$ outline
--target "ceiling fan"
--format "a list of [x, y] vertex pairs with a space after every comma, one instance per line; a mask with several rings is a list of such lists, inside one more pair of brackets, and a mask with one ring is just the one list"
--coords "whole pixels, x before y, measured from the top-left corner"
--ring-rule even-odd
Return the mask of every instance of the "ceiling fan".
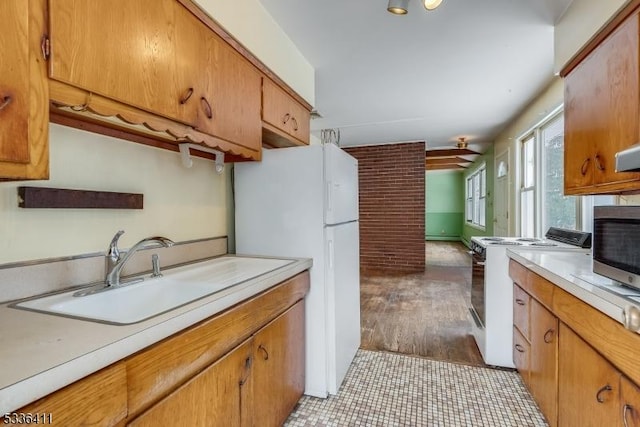
[[428, 150], [426, 152], [426, 157], [425, 166], [427, 170], [458, 169], [466, 169], [467, 166], [472, 163], [472, 160], [460, 156], [474, 156], [482, 154], [469, 148], [468, 147], [468, 142], [465, 137], [459, 137], [457, 143], [452, 148], [439, 148]]

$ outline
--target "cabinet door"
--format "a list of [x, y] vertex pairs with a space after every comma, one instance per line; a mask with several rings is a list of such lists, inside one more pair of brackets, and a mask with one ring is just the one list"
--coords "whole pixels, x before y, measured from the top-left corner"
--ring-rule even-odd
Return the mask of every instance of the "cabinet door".
[[626, 427], [640, 427], [640, 389], [626, 377], [622, 377], [621, 386], [622, 409], [623, 425]]
[[0, 77], [0, 180], [11, 179], [48, 179], [48, 111], [46, 69], [40, 53], [40, 39], [44, 31], [44, 4], [39, 0], [2, 0], [0, 4], [0, 14], [2, 21], [0, 28]]
[[128, 424], [133, 427], [148, 426], [152, 427], [161, 426], [240, 426], [245, 424], [242, 419], [241, 407], [251, 399], [251, 385], [252, 341], [248, 340], [218, 361], [207, 368]]
[[592, 189], [588, 193], [594, 193], [628, 188], [628, 182], [640, 179], [639, 173], [615, 173], [615, 153], [632, 145], [638, 143], [640, 134], [640, 88], [638, 79], [640, 75], [639, 64], [639, 34], [638, 15], [634, 14], [624, 22], [608, 37], [577, 67], [567, 75], [565, 83], [565, 189], [568, 193], [572, 189], [593, 185], [602, 185], [602, 189]]
[[620, 373], [598, 353], [563, 323], [560, 323], [559, 344], [559, 363], [558, 376], [559, 380], [558, 397], [558, 426], [614, 426], [621, 425], [620, 390]]
[[69, 84], [154, 113], [192, 125], [196, 117], [183, 117], [181, 100], [188, 88], [177, 80], [177, 67], [181, 60], [176, 49], [176, 32], [191, 32], [191, 28], [176, 28], [175, 9], [175, 0], [115, 0], [103, 1], [67, 0], [49, 0], [50, 32], [51, 44], [50, 77]]
[[207, 36], [205, 44], [207, 61], [202, 78], [203, 91], [198, 100], [201, 104], [198, 119], [197, 128], [202, 131], [211, 135], [256, 151], [261, 151], [261, 120], [260, 115], [261, 77], [256, 68], [239, 54], [222, 39], [211, 31]]
[[538, 405], [551, 427], [557, 426], [557, 407], [558, 385], [557, 377], [558, 359], [558, 319], [535, 299], [531, 299], [531, 347], [530, 374], [531, 392]]
[[252, 413], [253, 417], [253, 425], [264, 427], [282, 425], [298, 401], [304, 390], [304, 302], [300, 301], [290, 309], [255, 335], [254, 342], [253, 388], [254, 394]]
[[262, 97], [262, 117], [263, 121], [287, 133], [303, 143], [308, 144], [310, 136], [310, 113], [293, 98], [273, 82], [267, 78], [263, 78]]

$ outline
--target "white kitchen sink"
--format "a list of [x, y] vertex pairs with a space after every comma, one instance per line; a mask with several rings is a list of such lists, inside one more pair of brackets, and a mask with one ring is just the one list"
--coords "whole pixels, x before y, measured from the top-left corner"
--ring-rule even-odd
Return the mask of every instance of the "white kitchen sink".
[[129, 324], [139, 322], [224, 290], [286, 265], [295, 261], [279, 259], [227, 256], [163, 271], [164, 277], [148, 278], [141, 282], [83, 296], [74, 296], [77, 290], [31, 299], [11, 305], [16, 308], [116, 324]]

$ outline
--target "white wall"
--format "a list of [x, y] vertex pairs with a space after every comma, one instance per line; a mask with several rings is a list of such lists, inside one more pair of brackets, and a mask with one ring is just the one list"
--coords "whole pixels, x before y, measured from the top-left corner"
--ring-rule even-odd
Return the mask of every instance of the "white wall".
[[313, 106], [315, 102], [315, 80], [314, 69], [302, 55], [293, 43], [268, 13], [259, 0], [195, 0], [205, 11], [249, 50], [307, 101]]
[[629, 0], [573, 0], [565, 13], [556, 25], [554, 40], [555, 57], [554, 66], [555, 71], [559, 72], [564, 66], [586, 43], [619, 9], [629, 2]]
[[[192, 169], [184, 168], [177, 153], [145, 146], [52, 124], [50, 128], [50, 149], [51, 173], [49, 181], [0, 184], [0, 237], [0, 263], [101, 251], [105, 250], [113, 234], [120, 228], [126, 231], [121, 240], [123, 247], [128, 247], [141, 238], [153, 235], [163, 235], [177, 241], [227, 235], [225, 175], [216, 175], [212, 162], [195, 159]], [[59, 188], [144, 193], [144, 210], [81, 209], [18, 209], [17, 187], [23, 185], [43, 186]]]
[[494, 152], [496, 156], [502, 153], [511, 146], [509, 164], [509, 175], [508, 182], [513, 183], [510, 188], [509, 223], [509, 230], [516, 233], [516, 212], [517, 194], [516, 190], [517, 180], [515, 174], [516, 169], [517, 147], [517, 139], [534, 126], [549, 114], [556, 108], [563, 103], [563, 95], [564, 87], [563, 80], [557, 77], [552, 80], [548, 87], [524, 109], [498, 136], [495, 141]]
[[[114, 233], [119, 229], [125, 229], [126, 233], [121, 239], [122, 247], [128, 247], [141, 238], [156, 234], [161, 234], [178, 241], [224, 235], [230, 235], [230, 245], [233, 245], [233, 214], [230, 198], [229, 173], [219, 177], [213, 170], [213, 162], [195, 159], [193, 169], [183, 168], [176, 153], [50, 124], [50, 181], [14, 183], [0, 181], [0, 264], [11, 262], [104, 251]], [[310, 103], [314, 102], [314, 70], [268, 14], [257, 0], [230, 1], [216, 0], [201, 0], [210, 15], [224, 26], [242, 43]], [[40, 210], [17, 208], [17, 189], [18, 185], [32, 185], [80, 189], [144, 193], [145, 208], [141, 211], [48, 209]]]

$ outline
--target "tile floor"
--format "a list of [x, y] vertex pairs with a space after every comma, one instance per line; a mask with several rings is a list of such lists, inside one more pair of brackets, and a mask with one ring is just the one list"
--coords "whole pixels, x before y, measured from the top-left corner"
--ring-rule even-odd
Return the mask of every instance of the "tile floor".
[[338, 394], [327, 399], [321, 399], [304, 396], [285, 424], [290, 427], [317, 426], [381, 426], [450, 426], [454, 427], [471, 426], [497, 427], [502, 426], [547, 426], [517, 373], [511, 371], [469, 366], [392, 353], [360, 350], [357, 355]]

